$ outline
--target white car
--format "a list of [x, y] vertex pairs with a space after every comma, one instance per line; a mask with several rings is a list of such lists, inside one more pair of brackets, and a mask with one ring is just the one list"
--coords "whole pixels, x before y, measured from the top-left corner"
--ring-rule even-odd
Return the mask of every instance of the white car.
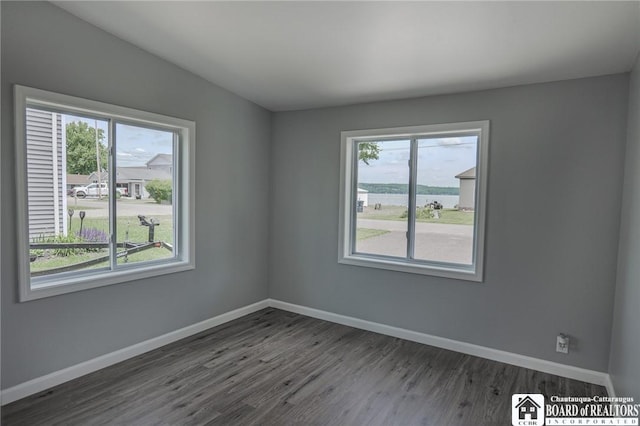
[[[107, 183], [101, 183], [99, 188], [97, 183], [93, 183], [86, 186], [81, 186], [73, 188], [71, 195], [80, 198], [84, 198], [88, 196], [105, 196], [109, 194], [109, 191]], [[122, 190], [118, 188], [117, 192], [120, 196], [124, 195]], [[100, 188], [100, 194], [98, 191]]]

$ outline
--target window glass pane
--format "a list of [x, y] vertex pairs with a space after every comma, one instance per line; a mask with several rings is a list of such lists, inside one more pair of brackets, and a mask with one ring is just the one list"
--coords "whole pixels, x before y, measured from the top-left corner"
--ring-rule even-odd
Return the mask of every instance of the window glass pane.
[[109, 215], [107, 195], [98, 183], [108, 173], [107, 155], [108, 125], [106, 121], [31, 108], [26, 108], [26, 137], [30, 271], [32, 277], [49, 276], [57, 273], [78, 271], [107, 267], [109, 263]]
[[473, 261], [473, 250], [477, 148], [478, 136], [428, 138], [418, 139], [416, 202], [416, 215], [414, 259], [470, 265]]
[[397, 141], [357, 142], [358, 157], [357, 196], [353, 207], [356, 211], [356, 223], [355, 252], [362, 253], [407, 258], [407, 216], [408, 196], [410, 140], [395, 140]]
[[117, 264], [129, 264], [174, 257], [174, 205], [173, 201], [174, 143], [174, 132], [117, 123], [115, 133], [116, 161], [116, 193]]

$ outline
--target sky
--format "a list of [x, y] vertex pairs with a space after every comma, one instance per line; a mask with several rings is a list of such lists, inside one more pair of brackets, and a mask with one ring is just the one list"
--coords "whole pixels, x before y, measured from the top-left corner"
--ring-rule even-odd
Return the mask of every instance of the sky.
[[[173, 140], [173, 133], [170, 132], [136, 126], [120, 124], [116, 124], [116, 162], [118, 167], [145, 166], [146, 162], [159, 153], [168, 154], [172, 154]], [[65, 115], [66, 122], [86, 122], [90, 127], [95, 128], [96, 120], [69, 115]], [[97, 120], [98, 128], [103, 130], [105, 137], [105, 146], [108, 129], [108, 125], [107, 121]]]
[[[418, 140], [418, 164], [417, 183], [423, 185], [453, 187], [459, 187], [459, 180], [454, 177], [476, 165], [477, 136], [467, 136], [465, 137], [431, 138]], [[369, 160], [369, 166], [360, 161], [358, 165], [358, 181], [362, 183], [402, 183], [407, 184], [409, 180], [409, 170], [408, 165], [410, 144], [408, 140], [378, 142], [380, 151], [378, 160]]]

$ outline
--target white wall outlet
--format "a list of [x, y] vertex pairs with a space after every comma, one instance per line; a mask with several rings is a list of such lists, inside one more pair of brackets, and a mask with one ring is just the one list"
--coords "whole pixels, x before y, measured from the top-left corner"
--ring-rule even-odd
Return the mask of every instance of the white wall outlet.
[[569, 350], [569, 336], [566, 335], [561, 333], [557, 336], [556, 351], [560, 353], [563, 353], [568, 354]]

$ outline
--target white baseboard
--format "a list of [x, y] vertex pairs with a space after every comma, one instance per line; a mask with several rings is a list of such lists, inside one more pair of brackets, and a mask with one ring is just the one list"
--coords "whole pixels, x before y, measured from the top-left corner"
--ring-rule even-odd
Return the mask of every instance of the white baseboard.
[[609, 396], [611, 397], [615, 397], [617, 396], [615, 390], [611, 377], [608, 373], [606, 376], [605, 384], [604, 385], [607, 390]]
[[265, 308], [269, 306], [267, 299], [234, 310], [145, 341], [98, 357], [81, 363], [28, 381], [4, 390], [1, 395], [3, 405], [7, 404], [25, 397], [42, 391], [82, 376], [131, 358], [209, 329]]
[[34, 394], [166, 345], [265, 308], [271, 307], [365, 330], [492, 360], [603, 386], [607, 389], [610, 396], [616, 396], [609, 374], [562, 364], [436, 336], [400, 328], [272, 299], [267, 299], [248, 305], [166, 334], [98, 357], [81, 363], [31, 380], [1, 391], [1, 403], [4, 405]]
[[609, 374], [567, 365], [504, 351], [409, 330], [338, 314], [273, 299], [268, 299], [269, 306], [280, 309], [352, 327], [403, 339], [492, 360], [551, 374], [595, 384], [605, 386], [611, 396], [614, 391]]

